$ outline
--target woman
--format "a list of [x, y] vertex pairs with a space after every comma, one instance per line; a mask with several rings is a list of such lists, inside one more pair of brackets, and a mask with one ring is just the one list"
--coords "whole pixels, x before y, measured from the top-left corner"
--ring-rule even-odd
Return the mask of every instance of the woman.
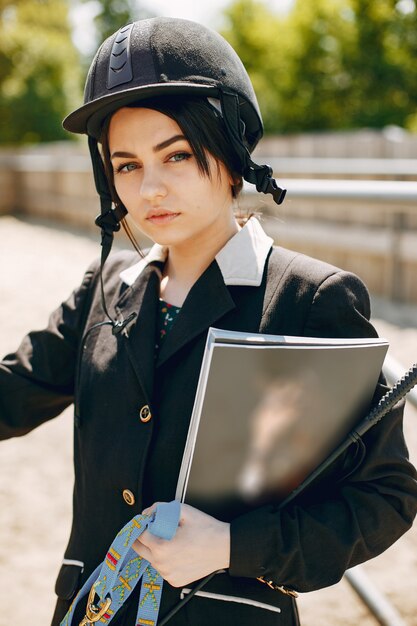
[[[106, 41], [98, 51], [87, 80], [84, 105], [64, 121], [66, 130], [88, 134], [97, 188], [101, 199], [102, 259], [88, 270], [80, 288], [52, 315], [46, 331], [29, 334], [15, 354], [7, 357], [0, 366], [0, 413], [2, 438], [21, 435], [61, 412], [72, 401], [75, 405], [75, 478], [73, 527], [56, 587], [58, 601], [52, 624], [58, 626], [74, 596], [104, 555], [116, 533], [135, 514], [174, 497], [208, 326], [252, 332], [329, 337], [375, 337], [369, 321], [369, 299], [365, 288], [357, 277], [324, 263], [272, 245], [256, 218], [242, 226], [234, 218], [233, 207], [244, 177], [280, 203], [285, 193], [275, 184], [268, 167], [254, 164], [250, 155], [262, 133], [262, 122], [252, 85], [238, 57], [221, 37], [200, 25], [183, 20], [157, 18], [128, 25]], [[310, 490], [286, 509], [278, 510], [279, 501], [232, 520], [217, 520], [189, 506], [182, 506], [180, 526], [172, 542], [160, 542], [146, 532], [134, 546], [165, 578], [160, 615], [165, 616], [199, 579], [214, 571], [221, 571], [171, 620], [171, 624], [277, 624], [298, 624], [295, 600], [288, 590], [308, 591], [336, 583], [347, 568], [381, 553], [411, 526], [417, 507], [416, 474], [406, 457], [401, 406], [348, 450]], [[113, 234], [127, 213], [136, 226], [156, 243], [138, 263], [135, 253], [121, 252], [108, 259]], [[135, 625], [137, 594], [133, 594], [112, 623]], [[261, 583], [270, 580], [281, 592]], [[381, 383], [376, 397], [385, 391]]]

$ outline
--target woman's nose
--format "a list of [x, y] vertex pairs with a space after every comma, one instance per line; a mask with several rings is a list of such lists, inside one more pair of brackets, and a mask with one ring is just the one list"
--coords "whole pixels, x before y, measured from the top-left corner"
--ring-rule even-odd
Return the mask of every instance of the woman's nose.
[[142, 178], [140, 184], [140, 193], [143, 198], [148, 201], [151, 202], [156, 199], [167, 195], [166, 185], [164, 181], [162, 173], [156, 168], [144, 168]]

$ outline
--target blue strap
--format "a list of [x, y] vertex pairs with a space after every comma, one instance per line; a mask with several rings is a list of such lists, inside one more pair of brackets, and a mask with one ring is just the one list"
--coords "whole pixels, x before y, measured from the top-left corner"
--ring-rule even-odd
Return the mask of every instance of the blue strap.
[[136, 626], [155, 626], [157, 622], [162, 592], [163, 579], [148, 561], [137, 555], [132, 546], [135, 540], [147, 529], [154, 535], [166, 540], [172, 539], [179, 524], [180, 505], [178, 501], [158, 504], [154, 513], [150, 515], [137, 515], [120, 530], [110, 547], [102, 564], [95, 569], [76, 596], [60, 626], [71, 626], [75, 610], [81, 600], [89, 593], [85, 618], [80, 622], [80, 626], [88, 626], [97, 622], [101, 624], [109, 624], [114, 616], [133, 591], [141, 578], [142, 582], [136, 622]]

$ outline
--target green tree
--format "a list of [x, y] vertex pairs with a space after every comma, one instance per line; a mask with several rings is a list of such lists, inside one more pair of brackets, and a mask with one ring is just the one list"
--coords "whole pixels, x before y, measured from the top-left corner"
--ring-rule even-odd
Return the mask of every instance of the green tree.
[[281, 109], [285, 130], [289, 131], [340, 128], [345, 126], [344, 104], [351, 85], [351, 77], [346, 71], [345, 59], [352, 44], [353, 35], [352, 30], [353, 26], [350, 12], [346, 10], [346, 2], [342, 0], [317, 0], [313, 3], [297, 0], [286, 24], [290, 35], [290, 44], [287, 50], [288, 62], [288, 77], [282, 89], [281, 98], [282, 104]]
[[[322, 0], [323, 11], [319, 17], [319, 2], [314, 2], [313, 24], [317, 24], [317, 18], [322, 19], [323, 31], [322, 45], [329, 40], [333, 42], [327, 59], [329, 63], [319, 82], [320, 87], [329, 86], [327, 93], [334, 106], [325, 110], [326, 90], [315, 89], [313, 99], [323, 102], [319, 105], [312, 103], [313, 110], [320, 107], [327, 121], [320, 128], [354, 128], [363, 126], [381, 128], [389, 124], [407, 126], [410, 113], [415, 110], [417, 97], [416, 84], [417, 73], [415, 67], [417, 13], [414, 0], [342, 0]], [[317, 75], [309, 63], [309, 59], [317, 59], [318, 55], [310, 49], [299, 65], [301, 75], [313, 84]], [[294, 20], [306, 14], [307, 5], [299, 0], [294, 8]], [[295, 31], [299, 30], [295, 21]], [[322, 121], [319, 115], [316, 120]]]
[[222, 33], [238, 53], [248, 71], [255, 89], [263, 115], [266, 132], [273, 132], [281, 130], [281, 121], [280, 116], [282, 85], [287, 81], [287, 63], [288, 34], [283, 20], [278, 19], [276, 15], [269, 10], [264, 3], [258, 0], [236, 0], [225, 11], [226, 25]]
[[401, 97], [405, 111], [405, 126], [417, 133], [417, 66], [416, 62], [417, 54], [417, 9], [415, 0], [404, 0], [396, 3], [396, 11], [400, 13], [401, 19], [397, 20], [387, 36], [389, 47], [388, 55], [390, 59], [392, 58], [395, 64], [402, 67], [404, 79], [404, 88], [402, 92]]
[[343, 0], [317, 0], [313, 3], [298, 0], [287, 17], [275, 15], [261, 0], [237, 0], [225, 12], [228, 26], [223, 33], [240, 55], [253, 81], [263, 114], [266, 132], [287, 132], [320, 128], [330, 128], [340, 123], [339, 110], [350, 81], [343, 68], [344, 49], [339, 34], [344, 31], [344, 40], [349, 41], [351, 28], [348, 15], [343, 14]]
[[[409, 35], [409, 25], [403, 12], [399, 9], [400, 3], [394, 0], [379, 0], [375, 2], [368, 0], [349, 0], [355, 16], [355, 47], [348, 59], [352, 80], [352, 89], [350, 94], [350, 125], [355, 126], [361, 125], [375, 127], [382, 127], [388, 124], [405, 125], [411, 102], [408, 87], [409, 82], [406, 64], [410, 54], [405, 40]], [[414, 89], [414, 104], [416, 95]]]
[[291, 132], [322, 129], [345, 129], [366, 126], [380, 128], [390, 123], [417, 129], [417, 68], [415, 61], [417, 50], [417, 15], [416, 0], [318, 0], [311, 2], [296, 0], [289, 14], [283, 18], [275, 15], [259, 0], [236, 0], [226, 11], [227, 27], [224, 33], [245, 62], [258, 93], [267, 131]]
[[8, 2], [2, 0], [0, 7], [0, 144], [16, 144], [66, 139], [70, 136], [61, 129], [61, 121], [80, 99], [79, 57], [72, 43], [68, 17], [68, 7], [65, 0], [21, 0], [17, 2]]

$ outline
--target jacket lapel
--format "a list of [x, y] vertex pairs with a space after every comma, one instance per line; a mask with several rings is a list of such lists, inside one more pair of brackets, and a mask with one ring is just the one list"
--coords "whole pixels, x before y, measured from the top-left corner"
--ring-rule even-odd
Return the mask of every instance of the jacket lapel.
[[122, 331], [121, 341], [125, 343], [129, 359], [145, 395], [147, 402], [151, 403], [154, 375], [156, 325], [158, 317], [158, 304], [160, 280], [160, 269], [154, 264], [148, 265], [132, 286], [128, 288], [115, 305], [115, 309], [120, 318], [126, 319], [132, 313], [137, 313], [137, 318]]
[[217, 262], [213, 261], [191, 289], [171, 330], [162, 344], [156, 364], [157, 368], [163, 364], [179, 350], [201, 333], [205, 331], [236, 306], [225, 283]]
[[[225, 245], [216, 256], [216, 258], [192, 287], [174, 324], [163, 343], [156, 361], [157, 367], [163, 364], [180, 349], [236, 307], [234, 300], [227, 286], [260, 287], [262, 280], [265, 263], [273, 243], [272, 239], [266, 235], [256, 219], [252, 219], [233, 237]], [[132, 334], [132, 341], [128, 345], [131, 360], [136, 372], [148, 394], [152, 394], [153, 371], [155, 366], [154, 357], [154, 344], [156, 337], [156, 321], [158, 317], [159, 275], [156, 281], [159, 266], [166, 260], [168, 250], [156, 243], [145, 258], [135, 265], [122, 271], [120, 276], [125, 284], [130, 285], [126, 293], [119, 301], [117, 311], [126, 319], [130, 313], [139, 311], [139, 317], [129, 332], [122, 331], [127, 336]], [[132, 349], [133, 345], [141, 359], [133, 358]], [[155, 274], [155, 281], [150, 280], [150, 267]]]

